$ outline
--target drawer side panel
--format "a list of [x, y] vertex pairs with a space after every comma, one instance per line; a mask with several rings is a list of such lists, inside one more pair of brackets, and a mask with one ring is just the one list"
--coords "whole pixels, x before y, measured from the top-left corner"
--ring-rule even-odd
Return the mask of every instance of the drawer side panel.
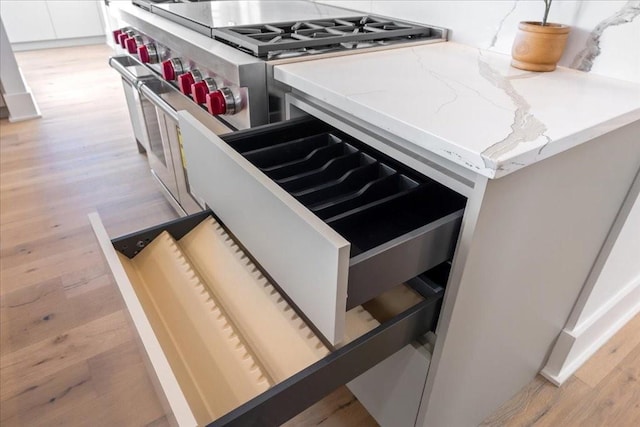
[[183, 394], [176, 378], [148, 319], [119, 258], [97, 213], [90, 213], [89, 219], [99, 244], [129, 312], [153, 368], [171, 409], [177, 421], [180, 426], [193, 426], [197, 425], [195, 418]]

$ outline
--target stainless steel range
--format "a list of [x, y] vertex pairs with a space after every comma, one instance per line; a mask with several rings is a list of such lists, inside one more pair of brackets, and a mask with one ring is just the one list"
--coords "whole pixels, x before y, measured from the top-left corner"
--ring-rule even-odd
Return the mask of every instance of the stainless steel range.
[[111, 65], [122, 74], [134, 129], [140, 150], [148, 153], [152, 171], [162, 184], [166, 194], [180, 213], [193, 213], [201, 208], [190, 193], [182, 152], [176, 110], [191, 111], [201, 122], [218, 134], [249, 128], [283, 119], [285, 88], [280, 87], [271, 77], [274, 65], [286, 62], [308, 60], [331, 55], [344, 55], [376, 49], [386, 49], [409, 43], [433, 43], [447, 40], [446, 29], [410, 23], [378, 16], [360, 15], [350, 10], [304, 1], [228, 1], [184, 3], [135, 0], [130, 4], [122, 5], [110, 4], [111, 13], [126, 26], [113, 32], [113, 37], [124, 54], [110, 59]]

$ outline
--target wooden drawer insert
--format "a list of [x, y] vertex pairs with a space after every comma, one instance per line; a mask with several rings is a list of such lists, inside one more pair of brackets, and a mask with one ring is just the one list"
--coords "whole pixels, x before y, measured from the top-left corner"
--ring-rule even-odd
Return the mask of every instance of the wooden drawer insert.
[[378, 298], [346, 313], [346, 334], [339, 349], [324, 343], [304, 321], [304, 314], [291, 306], [209, 212], [203, 212], [110, 241], [97, 214], [90, 214], [92, 225], [160, 384], [178, 423], [182, 425], [278, 425], [300, 412], [341, 385], [348, 382], [432, 329], [436, 322], [443, 291], [420, 281], [393, 288]]

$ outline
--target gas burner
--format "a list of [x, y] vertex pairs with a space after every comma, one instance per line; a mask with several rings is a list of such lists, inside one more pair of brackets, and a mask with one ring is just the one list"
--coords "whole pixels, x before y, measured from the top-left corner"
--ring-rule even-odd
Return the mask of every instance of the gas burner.
[[403, 40], [441, 38], [442, 34], [432, 34], [432, 28], [369, 15], [335, 19], [325, 19], [269, 24], [228, 27], [213, 29], [214, 38], [241, 49], [261, 58], [269, 58], [301, 55], [336, 50], [370, 47], [371, 43], [378, 44]]

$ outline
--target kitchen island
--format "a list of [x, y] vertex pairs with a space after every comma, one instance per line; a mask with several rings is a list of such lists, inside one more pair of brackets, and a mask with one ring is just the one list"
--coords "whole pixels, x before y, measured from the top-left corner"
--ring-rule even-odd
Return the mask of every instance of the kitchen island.
[[[302, 61], [274, 60], [264, 64], [270, 95], [285, 96], [288, 117], [312, 115], [351, 138], [362, 142], [466, 197], [466, 207], [454, 256], [435, 335], [428, 344], [408, 345], [349, 385], [381, 425], [475, 425], [532, 379], [546, 362], [558, 336], [584, 300], [607, 257], [638, 194], [640, 88], [636, 85], [565, 69], [546, 74], [528, 73], [509, 67], [509, 57], [449, 42], [428, 46], [397, 47], [383, 51]], [[224, 182], [227, 189], [247, 178], [255, 191], [232, 191], [221, 203], [214, 192], [201, 202], [211, 207], [272, 276], [276, 272], [269, 265], [286, 258], [279, 271], [301, 273], [286, 293], [309, 318], [310, 308], [333, 321], [344, 308], [308, 297], [319, 288], [309, 284], [311, 276], [331, 295], [335, 281], [331, 261], [317, 259], [302, 233], [294, 233], [291, 217], [304, 226], [311, 224], [314, 237], [331, 235], [341, 249], [350, 244], [315, 218], [309, 219], [308, 211], [231, 150], [223, 139], [201, 127], [188, 111], [176, 111], [186, 156], [186, 173], [196, 196], [210, 191], [212, 182]], [[132, 6], [120, 25], [143, 26], [152, 22], [197, 47], [199, 59], [209, 50], [230, 48]], [[266, 187], [265, 199], [283, 201], [284, 208], [275, 215], [252, 215], [269, 206], [268, 202], [250, 209], [237, 194], [251, 194], [254, 198]], [[286, 232], [266, 238], [264, 233], [278, 228], [259, 226], [264, 219], [285, 218]], [[219, 159], [233, 159], [226, 166], [242, 165], [229, 176], [210, 177]], [[425, 258], [428, 251], [412, 250], [385, 271], [400, 270], [410, 257]], [[249, 245], [279, 242], [284, 234], [290, 239], [275, 252], [270, 246], [261, 254]], [[276, 123], [257, 130], [261, 138], [295, 124]], [[238, 212], [251, 213], [244, 224], [233, 226]], [[280, 253], [293, 247], [296, 260]], [[331, 278], [307, 272], [317, 269]]]
[[[640, 85], [561, 68], [551, 73], [531, 73], [511, 68], [510, 57], [449, 42], [444, 44], [414, 47], [274, 67], [274, 79], [293, 88], [289, 103], [292, 117], [303, 111], [323, 119], [348, 132], [468, 197], [467, 206], [438, 327], [436, 344], [419, 409], [417, 425], [432, 426], [475, 425], [527, 383], [542, 369], [569, 317], [582, 308], [640, 191]], [[400, 415], [399, 405], [379, 405], [407, 391], [402, 363], [385, 367], [384, 378], [397, 378], [385, 396], [352, 383], [352, 390], [377, 419], [389, 422]], [[637, 289], [627, 295], [625, 309], [618, 319], [628, 318], [639, 309]]]

